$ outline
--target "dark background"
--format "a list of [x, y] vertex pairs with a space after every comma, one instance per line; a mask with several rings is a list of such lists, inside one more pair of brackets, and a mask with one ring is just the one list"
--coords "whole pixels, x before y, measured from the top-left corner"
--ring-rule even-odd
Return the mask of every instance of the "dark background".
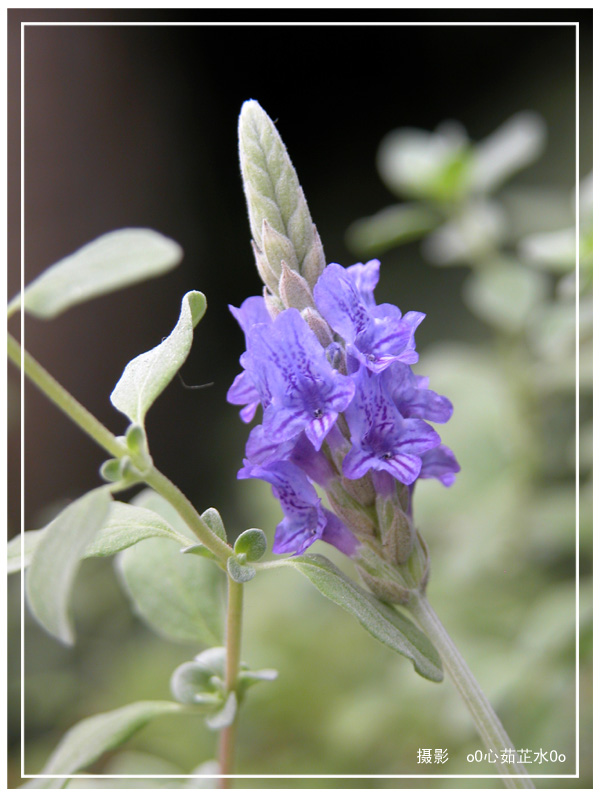
[[[28, 25], [25, 29], [25, 273], [27, 282], [55, 261], [104, 232], [124, 226], [151, 226], [177, 240], [186, 252], [182, 267], [165, 277], [77, 308], [50, 324], [27, 319], [26, 335], [29, 348], [75, 395], [117, 433], [125, 422], [110, 406], [108, 396], [128, 360], [166, 336], [177, 318], [181, 294], [194, 287], [205, 292], [210, 306], [183, 374], [188, 385], [214, 382], [213, 388], [187, 392], [176, 380], [149, 415], [148, 426], [155, 461], [201, 506], [221, 504], [239, 462], [223, 457], [233, 440], [241, 459], [245, 430], [223, 399], [236, 370], [242, 339], [226, 308], [261, 290], [254, 269], [237, 160], [237, 116], [244, 99], [256, 98], [277, 123], [298, 172], [329, 261], [354, 263], [343, 242], [347, 224], [391, 202], [374, 168], [375, 149], [389, 129], [407, 125], [431, 129], [447, 117], [461, 120], [474, 141], [486, 135], [513, 113], [526, 108], [541, 111], [550, 129], [546, 157], [533, 170], [538, 182], [545, 169], [569, 185], [574, 183], [575, 28], [571, 26], [409, 25], [399, 11], [376, 25], [309, 24], [211, 25], [177, 27]], [[90, 488], [97, 481], [95, 448], [29, 387], [26, 391], [26, 524], [33, 527], [47, 504]], [[439, 337], [468, 338], [486, 334], [462, 309], [458, 291], [463, 277], [460, 270], [433, 271], [410, 248], [387, 258], [396, 303], [427, 312], [429, 320], [420, 332], [421, 346]], [[18, 289], [17, 226], [11, 232], [9, 297]], [[113, 20], [136, 18], [129, 11], [77, 12], [80, 19]], [[18, 506], [10, 505], [10, 529], [18, 528]], [[16, 15], [9, 21], [12, 47], [18, 31]], [[587, 40], [584, 27], [581, 45], [585, 57]]]

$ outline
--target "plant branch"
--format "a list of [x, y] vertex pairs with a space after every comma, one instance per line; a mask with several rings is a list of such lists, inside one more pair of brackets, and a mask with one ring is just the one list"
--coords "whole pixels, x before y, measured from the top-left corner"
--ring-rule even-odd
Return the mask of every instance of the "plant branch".
[[490, 704], [447, 632], [423, 593], [415, 593], [408, 607], [424, 632], [430, 639], [439, 652], [445, 669], [456, 686], [472, 717], [475, 725], [486, 747], [497, 755], [496, 767], [501, 774], [507, 788], [518, 789], [536, 789], [523, 765], [519, 763], [509, 763], [502, 760], [503, 751], [509, 752], [516, 756], [515, 748]]
[[[22, 368], [29, 379], [67, 416], [82, 430], [106, 451], [116, 458], [131, 457], [132, 463], [136, 467], [136, 456], [93, 415], [62, 386], [37, 360], [21, 347], [9, 333], [7, 339], [8, 356], [17, 367]], [[202, 520], [194, 507], [183, 493], [169, 479], [153, 466], [149, 469], [143, 462], [141, 479], [169, 502], [198, 537], [200, 541], [216, 555], [223, 566], [232, 553], [232, 548], [215, 534]]]
[[[243, 584], [236, 582], [228, 575], [228, 599], [226, 633], [226, 668], [225, 681], [227, 693], [237, 691], [240, 664], [242, 623], [243, 597]], [[231, 788], [231, 780], [229, 776], [233, 773], [237, 727], [237, 722], [239, 710], [238, 705], [235, 718], [231, 724], [222, 730], [219, 745], [219, 756], [221, 779], [220, 788]]]

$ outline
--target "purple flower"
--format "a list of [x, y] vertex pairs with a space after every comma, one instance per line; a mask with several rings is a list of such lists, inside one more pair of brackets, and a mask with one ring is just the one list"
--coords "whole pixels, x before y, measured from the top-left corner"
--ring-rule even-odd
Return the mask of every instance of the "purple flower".
[[266, 481], [272, 485], [273, 493], [279, 500], [285, 517], [276, 527], [273, 552], [300, 554], [318, 539], [328, 542], [346, 554], [352, 555], [358, 545], [356, 538], [334, 514], [321, 506], [321, 501], [312, 485], [299, 467], [289, 462], [282, 461], [273, 463], [266, 467], [252, 465], [246, 462], [244, 467], [238, 474], [239, 478], [258, 478]]
[[419, 419], [404, 419], [385, 390], [380, 375], [369, 373], [363, 366], [356, 375], [357, 387], [355, 396], [345, 415], [351, 432], [352, 447], [343, 461], [343, 472], [349, 479], [359, 479], [371, 469], [378, 471], [386, 471], [403, 484], [410, 485], [418, 478], [422, 465], [420, 455], [440, 444], [440, 438], [430, 425]]
[[226, 396], [228, 402], [234, 405], [240, 405], [245, 406], [239, 413], [242, 420], [246, 423], [251, 422], [255, 415], [257, 409], [261, 402], [261, 398], [251, 377], [248, 372], [244, 371], [236, 376]]
[[376, 267], [370, 261], [367, 265], [355, 265], [351, 274], [338, 264], [330, 264], [321, 275], [314, 289], [314, 295], [317, 308], [333, 329], [346, 341], [351, 355], [374, 372], [381, 372], [394, 362], [399, 361], [409, 364], [418, 362], [418, 355], [415, 350], [414, 331], [426, 315], [416, 312], [408, 312], [403, 316], [398, 308], [390, 304], [373, 305], [372, 290], [376, 282]]
[[271, 325], [257, 324], [248, 333], [248, 352], [241, 361], [252, 378], [265, 407], [263, 422], [265, 433], [275, 443], [289, 441], [304, 432], [316, 450], [320, 448], [325, 437], [342, 411], [348, 406], [354, 394], [354, 381], [332, 368], [320, 343], [296, 309], [288, 309], [280, 314]]
[[380, 264], [379, 260], [373, 259], [365, 264], [359, 263], [347, 268], [346, 273], [353, 281], [365, 306], [372, 307], [376, 305], [374, 297], [374, 290], [379, 280]]
[[326, 486], [336, 475], [333, 466], [322, 451], [316, 451], [305, 434], [301, 433], [297, 439], [279, 443], [274, 443], [270, 437], [266, 435], [264, 426], [258, 425], [250, 433], [246, 446], [246, 456], [248, 465], [268, 466], [275, 462], [288, 460], [302, 469], [310, 479], [322, 486]]
[[[248, 424], [254, 417], [257, 408], [261, 402], [261, 396], [250, 374], [246, 370], [237, 375], [227, 394], [227, 399], [231, 404], [245, 406], [240, 412], [240, 418]], [[249, 330], [256, 324], [271, 324], [271, 319], [262, 296], [254, 296], [246, 299], [239, 309], [229, 304], [229, 309], [244, 332], [247, 346]], [[240, 361], [244, 360], [243, 354]]]
[[440, 445], [425, 453], [422, 457], [422, 468], [418, 478], [437, 478], [444, 486], [449, 487], [454, 483], [456, 475], [461, 469], [451, 449], [444, 445]]
[[444, 423], [449, 420], [453, 412], [453, 406], [447, 398], [428, 389], [429, 378], [414, 375], [410, 366], [397, 362], [390, 365], [388, 369], [382, 374], [383, 385], [403, 417], [413, 417], [429, 420], [433, 422]]

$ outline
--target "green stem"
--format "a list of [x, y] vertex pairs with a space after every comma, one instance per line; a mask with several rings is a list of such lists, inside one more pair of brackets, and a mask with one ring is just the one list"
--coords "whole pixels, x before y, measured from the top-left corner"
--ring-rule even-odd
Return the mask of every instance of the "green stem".
[[129, 454], [127, 447], [123, 444], [78, 401], [26, 351], [25, 352], [14, 338], [8, 333], [7, 338], [8, 357], [19, 369], [22, 367], [28, 378], [66, 415], [80, 428], [110, 454], [117, 458], [125, 457]]
[[[226, 631], [226, 662], [225, 685], [228, 693], [237, 690], [240, 663], [241, 649], [242, 618], [243, 600], [243, 584], [236, 582], [228, 575], [228, 601]], [[222, 730], [219, 747], [219, 755], [221, 779], [220, 788], [231, 788], [231, 781], [230, 776], [233, 771], [239, 707], [235, 718], [231, 725]]]
[[503, 762], [501, 756], [503, 751], [511, 752], [516, 759], [516, 750], [481, 688], [470, 671], [461, 655], [423, 593], [415, 592], [409, 606], [410, 610], [418, 623], [440, 653], [444, 667], [464, 700], [485, 746], [498, 756], [495, 765], [501, 774], [507, 788], [520, 789], [536, 789], [522, 764]]
[[[120, 440], [116, 437], [78, 401], [26, 351], [22, 350], [19, 344], [11, 335], [7, 333], [7, 346], [9, 358], [18, 368], [22, 368], [29, 379], [67, 416], [82, 430], [110, 454], [118, 459], [130, 455], [132, 463], [136, 467], [136, 458]], [[176, 486], [154, 466], [148, 469], [147, 464], [142, 464], [143, 481], [168, 501], [197, 536], [199, 540], [215, 554], [223, 566], [232, 553], [231, 547], [210, 530], [202, 520], [194, 507], [180, 489]]]

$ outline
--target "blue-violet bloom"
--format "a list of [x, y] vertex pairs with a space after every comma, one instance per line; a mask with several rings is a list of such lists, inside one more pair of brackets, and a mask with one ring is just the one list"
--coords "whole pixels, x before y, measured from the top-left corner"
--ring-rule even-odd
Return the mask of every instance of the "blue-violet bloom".
[[256, 324], [250, 330], [248, 337], [248, 352], [242, 362], [254, 380], [265, 407], [263, 421], [264, 433], [276, 443], [292, 440], [303, 431], [317, 451], [324, 439], [336, 421], [339, 413], [344, 411], [352, 399], [355, 390], [352, 378], [342, 375], [330, 365], [322, 346], [297, 309], [292, 308], [283, 312], [270, 324]]
[[[358, 270], [355, 264], [354, 273], [349, 274], [341, 265], [333, 263], [327, 267], [317, 281], [314, 291], [315, 302], [320, 313], [329, 324], [347, 343], [349, 353], [373, 372], [381, 372], [396, 360], [411, 365], [419, 360], [415, 349], [414, 332], [426, 315], [410, 311], [403, 316], [398, 308], [390, 304], [370, 305], [370, 286], [374, 285], [374, 271]], [[359, 278], [359, 289], [352, 278]]]
[[312, 485], [300, 467], [288, 462], [275, 462], [266, 467], [254, 465], [247, 462], [238, 474], [239, 478], [258, 478], [266, 481], [272, 485], [273, 494], [279, 499], [285, 517], [276, 527], [273, 552], [299, 554], [303, 552], [318, 539], [328, 542], [349, 556], [353, 555], [358, 545], [358, 541], [346, 526], [330, 511], [321, 507], [321, 501]]
[[356, 376], [357, 386], [355, 397], [345, 414], [350, 430], [352, 447], [344, 459], [342, 467], [345, 475], [351, 479], [359, 479], [371, 469], [378, 471], [385, 470], [403, 484], [410, 485], [418, 478], [422, 465], [420, 455], [440, 444], [440, 437], [432, 427], [420, 419], [403, 418], [386, 391], [380, 375], [371, 373], [362, 366]]

